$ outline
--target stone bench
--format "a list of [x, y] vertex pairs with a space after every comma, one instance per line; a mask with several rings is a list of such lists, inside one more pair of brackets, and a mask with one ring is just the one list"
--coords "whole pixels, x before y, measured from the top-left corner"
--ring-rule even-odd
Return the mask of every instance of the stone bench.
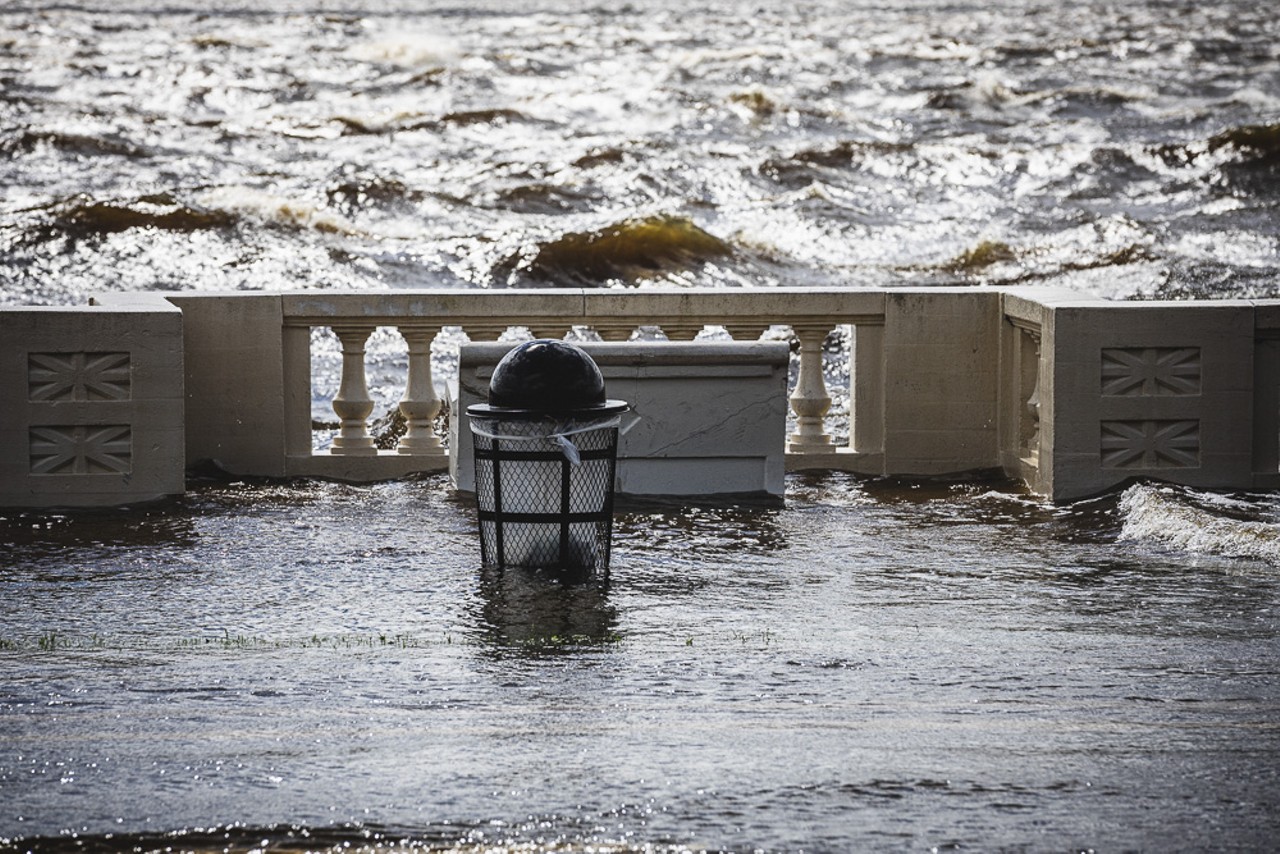
[[[616, 483], [617, 494], [632, 496], [784, 496], [785, 451], [789, 346], [783, 342], [656, 342], [642, 343], [589, 343], [582, 345], [601, 368], [609, 397], [629, 402], [632, 411], [622, 416]], [[465, 413], [468, 405], [485, 402], [494, 366], [517, 342], [468, 344], [461, 347], [457, 387], [451, 390], [450, 471], [459, 490], [475, 491], [471, 432]]]

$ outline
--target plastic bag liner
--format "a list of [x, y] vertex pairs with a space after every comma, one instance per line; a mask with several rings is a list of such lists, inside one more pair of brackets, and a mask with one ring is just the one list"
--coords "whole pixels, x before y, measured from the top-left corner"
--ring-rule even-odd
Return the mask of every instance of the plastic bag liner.
[[480, 525], [482, 560], [488, 566], [546, 568], [589, 574], [607, 571], [610, 549], [616, 457], [621, 416], [617, 413], [579, 419], [561, 417], [487, 418], [470, 413], [469, 421], [473, 437], [477, 507]]
[[616, 414], [590, 420], [572, 420], [540, 419], [515, 421], [502, 419], [487, 419], [471, 416], [470, 422], [473, 435], [518, 442], [539, 442], [549, 440], [559, 447], [567, 460], [576, 466], [581, 464], [581, 455], [571, 436], [597, 430], [617, 428], [621, 425], [621, 414]]

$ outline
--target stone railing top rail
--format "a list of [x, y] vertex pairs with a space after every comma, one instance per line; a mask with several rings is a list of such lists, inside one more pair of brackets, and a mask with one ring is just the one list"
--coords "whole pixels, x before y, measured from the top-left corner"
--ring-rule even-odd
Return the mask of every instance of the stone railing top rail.
[[[557, 288], [530, 290], [399, 289], [194, 292], [129, 292], [94, 295], [94, 307], [115, 309], [168, 307], [167, 297], [179, 295], [184, 299], [277, 298], [286, 325], [325, 325], [336, 320], [361, 320], [392, 325], [426, 319], [439, 323], [523, 318], [587, 324], [594, 320], [642, 321], [660, 324], [662, 319], [716, 323], [774, 318], [873, 322], [884, 315], [886, 299], [908, 296], [987, 293], [1002, 296], [1005, 314], [1038, 322], [1045, 308], [1106, 308], [1137, 311], [1154, 308], [1253, 308], [1258, 329], [1280, 329], [1280, 299], [1180, 300], [1107, 300], [1066, 288], [1025, 286], [1013, 287], [978, 287], [828, 288], [686, 288], [605, 289]], [[5, 311], [84, 310], [80, 307], [17, 307]]]

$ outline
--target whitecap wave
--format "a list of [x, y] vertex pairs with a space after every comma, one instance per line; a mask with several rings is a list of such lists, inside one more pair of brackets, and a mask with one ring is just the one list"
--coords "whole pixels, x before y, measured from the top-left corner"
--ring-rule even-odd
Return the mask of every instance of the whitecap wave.
[[356, 226], [340, 215], [310, 201], [285, 197], [260, 190], [244, 187], [220, 187], [203, 194], [199, 203], [208, 208], [225, 211], [295, 228], [313, 228], [320, 231], [346, 235], [360, 234]]
[[366, 62], [412, 68], [440, 68], [449, 66], [460, 58], [461, 52], [457, 44], [435, 33], [405, 31], [407, 32], [388, 33], [369, 41], [351, 46], [345, 53], [350, 58]]
[[1227, 496], [1194, 492], [1180, 488], [1140, 484], [1131, 487], [1124, 492], [1118, 505], [1124, 523], [1118, 539], [1124, 541], [1154, 544], [1177, 551], [1258, 560], [1280, 567], [1280, 524], [1239, 517], [1254, 510], [1252, 505]]

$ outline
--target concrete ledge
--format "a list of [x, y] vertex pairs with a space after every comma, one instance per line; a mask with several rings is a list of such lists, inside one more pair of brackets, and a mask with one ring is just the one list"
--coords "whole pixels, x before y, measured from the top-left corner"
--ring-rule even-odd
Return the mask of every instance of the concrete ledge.
[[414, 474], [446, 471], [449, 467], [448, 457], [444, 454], [428, 456], [400, 454], [394, 451], [381, 451], [375, 456], [344, 456], [321, 452], [311, 455], [289, 455], [286, 460], [286, 474], [291, 477], [316, 477], [354, 483], [391, 480]]
[[791, 472], [828, 470], [835, 471], [843, 471], [866, 475], [877, 476], [884, 474], [884, 455], [877, 453], [860, 453], [852, 449], [841, 448], [828, 452], [791, 453], [786, 456], [786, 471]]
[[[584, 344], [600, 367], [610, 397], [627, 401], [633, 409], [623, 417], [616, 486], [620, 495], [645, 496], [759, 494], [781, 497], [784, 493], [786, 394], [789, 346], [782, 342], [744, 342], [688, 343]], [[469, 344], [461, 348], [458, 381], [451, 418], [451, 473], [459, 490], [474, 491], [471, 435], [465, 411], [470, 404], [484, 402], [494, 366], [516, 344]]]

